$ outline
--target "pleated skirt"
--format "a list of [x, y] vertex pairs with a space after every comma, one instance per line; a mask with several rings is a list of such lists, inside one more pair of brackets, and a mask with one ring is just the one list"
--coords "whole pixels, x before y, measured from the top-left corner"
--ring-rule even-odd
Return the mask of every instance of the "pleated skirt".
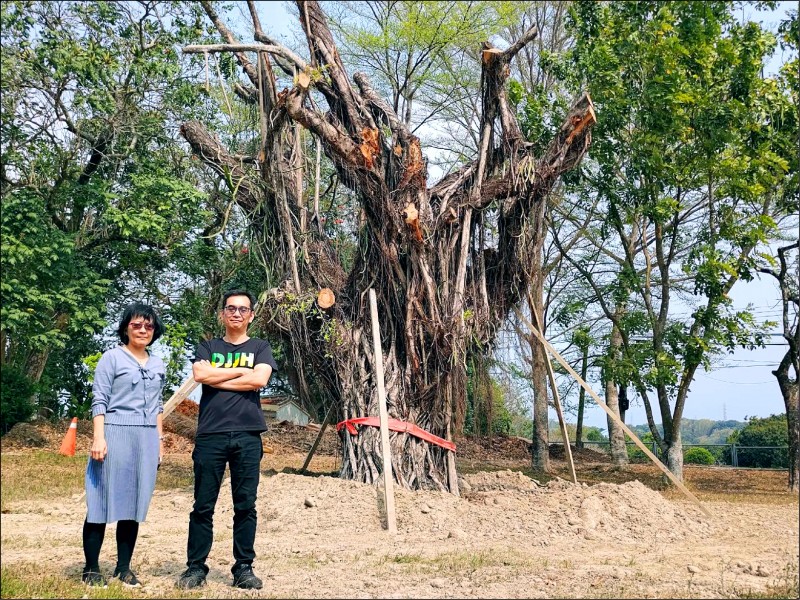
[[145, 521], [149, 506], [155, 487], [159, 456], [159, 438], [156, 426], [121, 425], [105, 424], [105, 435], [108, 451], [104, 461], [96, 461], [89, 457], [85, 481], [87, 509], [87, 521], [91, 523], [111, 523], [121, 520]]

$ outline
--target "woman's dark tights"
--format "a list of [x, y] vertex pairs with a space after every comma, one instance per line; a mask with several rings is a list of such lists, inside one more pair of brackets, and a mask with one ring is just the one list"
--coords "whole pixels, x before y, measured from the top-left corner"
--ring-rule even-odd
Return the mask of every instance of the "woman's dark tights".
[[[117, 526], [116, 535], [118, 558], [115, 573], [124, 572], [130, 568], [130, 563], [138, 535], [139, 523], [132, 520], [119, 520]], [[99, 572], [99, 557], [105, 534], [106, 523], [90, 523], [85, 520], [83, 528], [83, 545], [85, 557], [85, 571]]]

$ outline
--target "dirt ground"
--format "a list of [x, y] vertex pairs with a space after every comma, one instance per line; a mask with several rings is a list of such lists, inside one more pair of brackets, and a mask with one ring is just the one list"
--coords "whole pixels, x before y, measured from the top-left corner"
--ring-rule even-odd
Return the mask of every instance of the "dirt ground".
[[[670, 499], [637, 481], [623, 483], [573, 484], [557, 478], [543, 485], [519, 472], [505, 469], [463, 474], [461, 498], [445, 493], [395, 489], [398, 534], [386, 532], [382, 520], [383, 490], [325, 475], [303, 476], [295, 474], [316, 434], [296, 430], [281, 436], [276, 427], [264, 441], [271, 451], [265, 455], [259, 492], [255, 571], [265, 582], [260, 593], [231, 589], [232, 506], [229, 481], [225, 481], [218, 505], [208, 583], [202, 597], [359, 598], [545, 598], [557, 597], [706, 598], [772, 595], [797, 579], [800, 520], [797, 503], [704, 502], [712, 516], [708, 518], [687, 501]], [[15, 503], [2, 518], [2, 566], [35, 562], [77, 579], [82, 568], [81, 527], [86, 507], [77, 494], [60, 502], [29, 500]], [[143, 597], [169, 597], [184, 566], [188, 517], [192, 502], [191, 488], [155, 492], [134, 556], [134, 569], [145, 584]], [[317, 473], [331, 473], [339, 462], [330, 446], [311, 463]], [[101, 568], [110, 574], [116, 558], [112, 524], [101, 557]], [[167, 461], [188, 465], [190, 456], [175, 446]], [[472, 455], [488, 444], [473, 440]], [[14, 447], [14, 439], [3, 441], [4, 452]]]

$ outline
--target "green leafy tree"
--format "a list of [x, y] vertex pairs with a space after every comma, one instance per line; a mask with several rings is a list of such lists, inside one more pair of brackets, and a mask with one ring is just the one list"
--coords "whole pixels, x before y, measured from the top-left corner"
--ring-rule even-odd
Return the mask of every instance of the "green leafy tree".
[[158, 302], [175, 289], [166, 273], [174, 273], [173, 252], [209, 215], [199, 208], [204, 197], [192, 180], [187, 156], [177, 143], [175, 124], [181, 119], [210, 113], [189, 60], [181, 60], [175, 49], [187, 35], [195, 36], [196, 6], [169, 2], [14, 2], [2, 4], [2, 173], [2, 297], [0, 359], [4, 368], [13, 367], [35, 385], [41, 411], [56, 414], [65, 409], [60, 386], [74, 387], [66, 395], [77, 395], [74, 376], [65, 381], [59, 375], [78, 372], [80, 359], [72, 348], [92, 349], [91, 339], [102, 331], [108, 317], [116, 318], [119, 306], [135, 298]]
[[[742, 467], [781, 468], [788, 468], [788, 432], [786, 414], [781, 414], [763, 418], [754, 417], [750, 418], [746, 426], [729, 437], [727, 442], [738, 446], [737, 451], [738, 465]], [[726, 450], [726, 454], [729, 459], [730, 450]], [[758, 448], [765, 445], [769, 448]]]
[[[738, 23], [731, 3], [723, 2], [655, 2], [613, 3], [574, 2], [568, 27], [576, 42], [561, 64], [576, 86], [587, 86], [597, 104], [598, 121], [591, 158], [576, 185], [578, 201], [597, 207], [598, 221], [585, 229], [585, 255], [599, 258], [587, 264], [576, 247], [567, 259], [595, 291], [596, 302], [620, 336], [619, 353], [605, 365], [607, 376], [618, 382], [630, 381], [642, 399], [653, 436], [675, 475], [682, 477], [681, 422], [690, 386], [698, 368], [708, 368], [717, 353], [761, 345], [767, 323], [758, 323], [748, 310], [733, 310], [729, 294], [737, 281], [753, 279], [759, 254], [778, 235], [796, 169], [796, 118], [785, 77], [763, 78], [763, 67], [777, 40], [755, 22]], [[663, 432], [655, 425], [660, 415]]]

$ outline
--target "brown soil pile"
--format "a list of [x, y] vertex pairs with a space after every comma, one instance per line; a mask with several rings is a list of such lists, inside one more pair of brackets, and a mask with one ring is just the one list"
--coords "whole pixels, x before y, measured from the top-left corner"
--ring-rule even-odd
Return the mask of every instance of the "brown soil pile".
[[192, 417], [196, 419], [199, 414], [199, 404], [187, 398], [183, 400], [175, 407], [174, 412], [188, 417]]
[[[610, 455], [588, 448], [578, 448], [574, 445], [570, 445], [572, 455], [575, 462], [589, 462], [610, 463]], [[563, 444], [551, 444], [549, 447], [549, 457], [560, 460], [566, 460], [565, 448]]]

